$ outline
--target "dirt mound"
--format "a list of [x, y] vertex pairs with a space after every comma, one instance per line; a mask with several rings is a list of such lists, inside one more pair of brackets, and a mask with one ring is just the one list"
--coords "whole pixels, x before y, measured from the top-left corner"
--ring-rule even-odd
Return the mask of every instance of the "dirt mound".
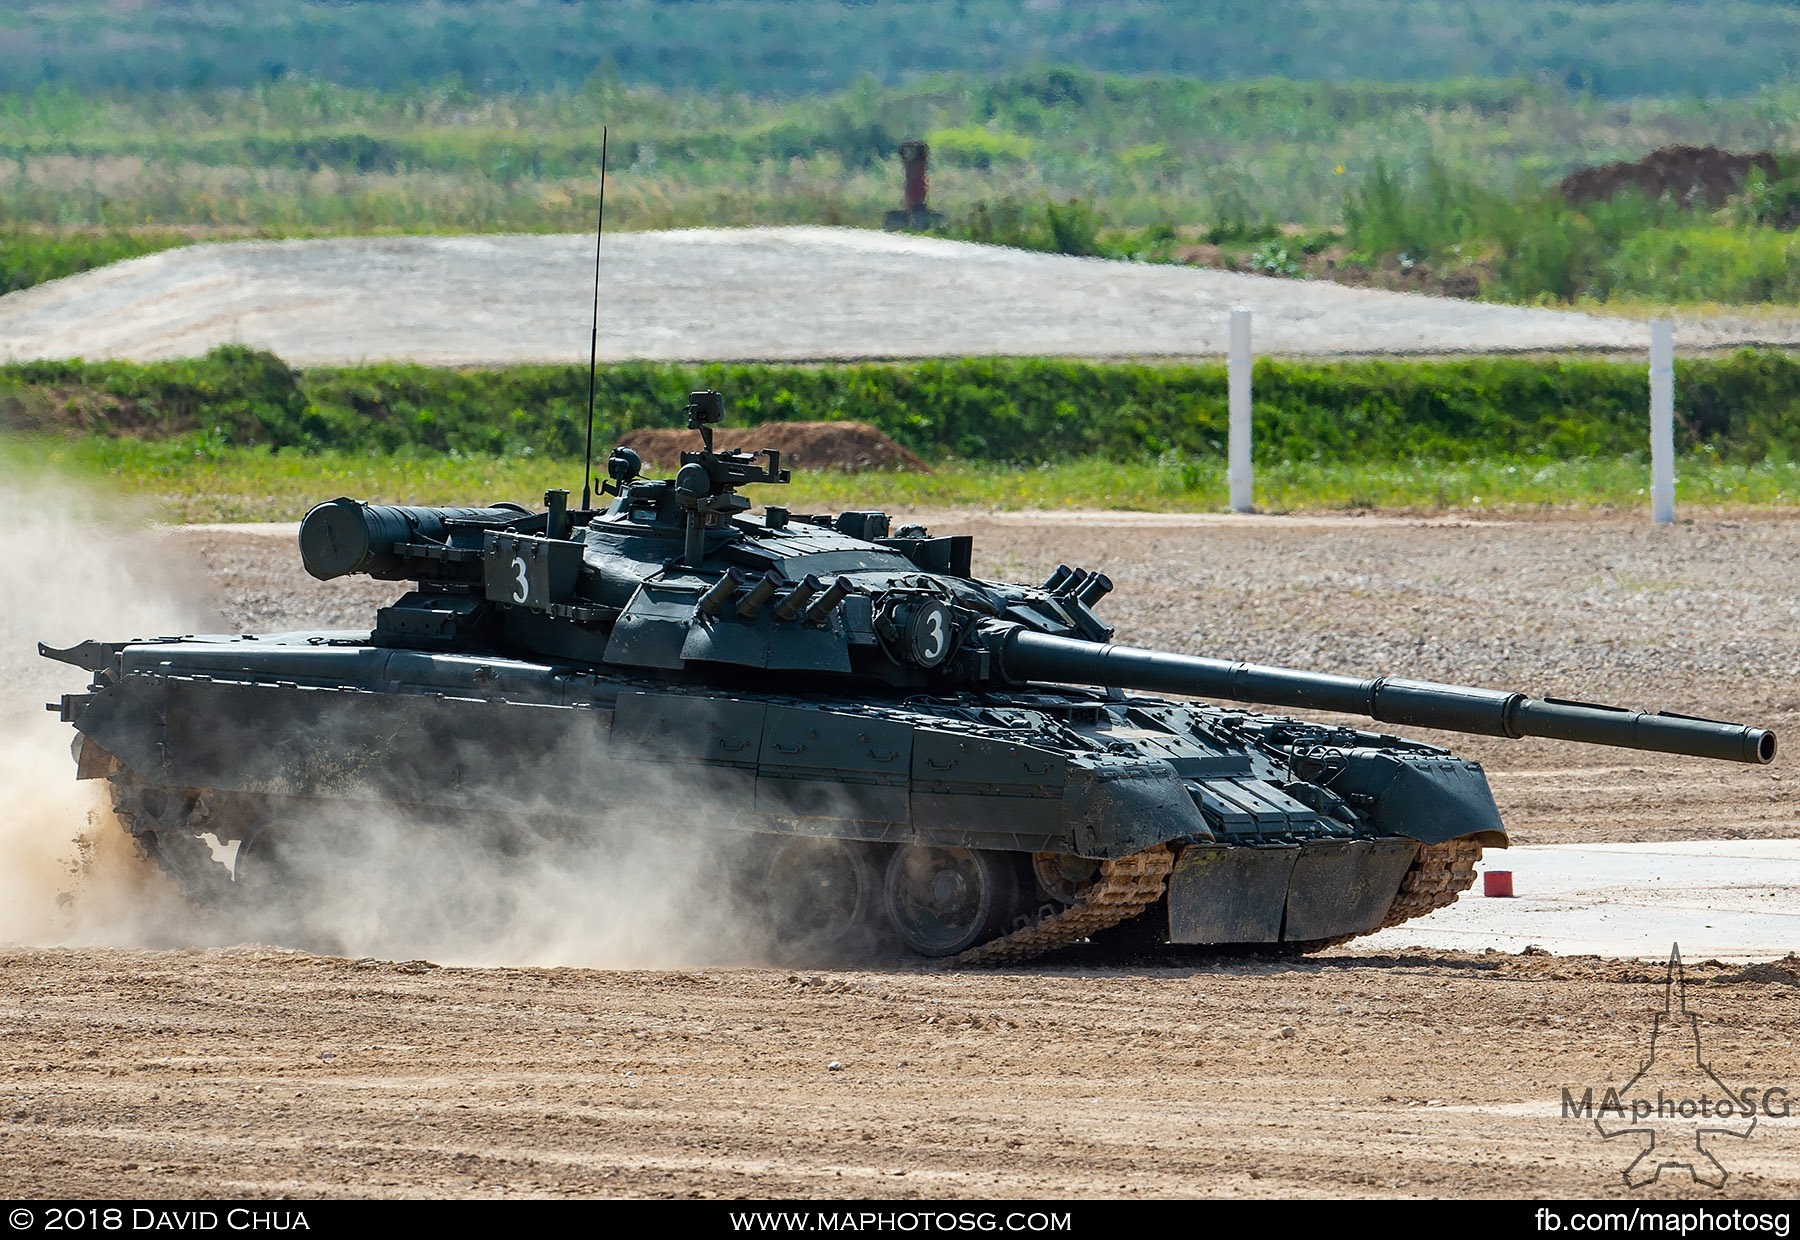
[[1736, 973], [1716, 979], [1723, 982], [1738, 982], [1800, 986], [1800, 954], [1791, 953], [1779, 960], [1753, 964]]
[[[800, 470], [931, 472], [925, 462], [872, 426], [858, 421], [768, 423], [752, 428], [721, 428], [714, 433], [716, 448], [757, 451], [771, 448], [780, 452], [785, 466]], [[647, 465], [665, 471], [677, 466], [681, 452], [698, 450], [698, 437], [691, 430], [671, 428], [644, 428], [627, 432], [620, 441], [640, 453]]]
[[1635, 187], [1654, 200], [1666, 195], [1685, 206], [1721, 207], [1727, 199], [1741, 190], [1752, 168], [1760, 168], [1771, 182], [1779, 177], [1775, 156], [1767, 151], [1739, 154], [1710, 147], [1675, 145], [1656, 150], [1640, 160], [1586, 168], [1572, 173], [1558, 185], [1564, 200], [1575, 203], [1607, 200], [1626, 187]]

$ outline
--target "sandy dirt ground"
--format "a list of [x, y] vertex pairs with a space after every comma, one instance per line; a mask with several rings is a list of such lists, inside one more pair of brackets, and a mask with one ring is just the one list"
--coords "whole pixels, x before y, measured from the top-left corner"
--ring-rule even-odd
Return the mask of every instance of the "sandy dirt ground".
[[[1561, 1090], [1624, 1084], [1642, 1060], [1662, 994], [1662, 966], [1537, 957], [1430, 954], [1142, 968], [1060, 966], [994, 973], [465, 969], [317, 957], [262, 948], [190, 953], [37, 950], [0, 953], [8, 1076], [0, 1078], [0, 1184], [17, 1196], [729, 1196], [815, 1198], [970, 1198], [1618, 1195], [1641, 1138], [1602, 1139], [1591, 1120], [1561, 1117]], [[1800, 959], [1759, 971], [1693, 967], [1687, 989], [1708, 1061], [1735, 1091], [1797, 1084]], [[1729, 1176], [1720, 1196], [1791, 1197], [1800, 1186], [1800, 1123], [1763, 1118], [1748, 1137], [1707, 1139]], [[1687, 1175], [1668, 1171], [1639, 1197], [1693, 1194]]]
[[[1563, 1116], [1563, 1092], [1624, 1086], [1644, 1062], [1667, 997], [1665, 963], [1484, 951], [1360, 950], [1354, 942], [1305, 960], [1070, 955], [1000, 972], [754, 966], [722, 944], [664, 969], [551, 967], [552, 961], [327, 957], [280, 946], [183, 946], [184, 922], [173, 910], [126, 935], [38, 933], [0, 951], [0, 1191], [23, 1196], [521, 1196], [891, 1198], [1202, 1196], [1785, 1196], [1800, 1193], [1800, 1121], [1780, 1115], [1800, 1085], [1800, 956], [1745, 965], [1689, 960], [1686, 992], [1709, 1085], [1665, 1016], [1656, 1055], [1671, 1097], [1728, 1088], [1761, 1108], [1748, 1134], [1700, 1138], [1729, 1176], [1717, 1191], [1671, 1166], [1648, 1188], [1628, 1189], [1622, 1177], [1648, 1136], [1602, 1137], [1592, 1119]], [[1660, 529], [1637, 516], [1447, 519], [933, 514], [934, 533], [974, 532], [978, 573], [1037, 579], [1063, 561], [1106, 570], [1119, 586], [1101, 607], [1128, 642], [1340, 672], [1399, 674], [1756, 722], [1793, 737], [1800, 718], [1800, 524], [1782, 517], [1701, 514]], [[1456, 739], [1487, 766], [1516, 841], [1536, 843], [1797, 836], [1788, 762], [1754, 768], [1544, 742]], [[365, 581], [307, 582], [286, 534], [212, 530], [170, 533], [133, 556], [187, 562], [225, 631], [359, 623], [396, 589]], [[127, 606], [60, 616], [48, 639], [117, 635], [134, 627]], [[1693, 1161], [1694, 1124], [1658, 1134]]]
[[[1273, 355], [1438, 354], [1589, 350], [1641, 353], [1649, 346], [1646, 324], [1612, 317], [1488, 304], [1194, 268], [1080, 258], [843, 228], [794, 227], [617, 234], [605, 240], [598, 347], [601, 358], [667, 360], [908, 358], [984, 354], [1084, 357], [1213, 357], [1226, 352], [1231, 309], [1251, 308], [1255, 349]], [[593, 299], [591, 237], [505, 236], [359, 238], [199, 245], [124, 262], [0, 298], [0, 359], [66, 357], [146, 359], [198, 355], [221, 343], [242, 343], [271, 350], [297, 366], [397, 359], [437, 365], [587, 360]], [[1800, 315], [1734, 316], [1706, 313], [1679, 317], [1675, 342], [1682, 351], [1800, 342]]]

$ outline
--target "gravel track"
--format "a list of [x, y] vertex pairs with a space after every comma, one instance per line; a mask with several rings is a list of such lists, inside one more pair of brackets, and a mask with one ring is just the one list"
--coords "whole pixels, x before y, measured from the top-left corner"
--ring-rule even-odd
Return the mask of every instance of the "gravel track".
[[[604, 360], [811, 360], [982, 355], [1042, 355], [1095, 358], [1217, 357], [1226, 350], [1229, 311], [1250, 306], [1258, 352], [1288, 356], [1491, 353], [1582, 350], [1643, 352], [1649, 332], [1642, 322], [1561, 311], [1504, 306], [1184, 267], [1086, 259], [846, 228], [790, 227], [616, 234], [605, 239], [599, 352]], [[196, 355], [232, 341], [265, 348], [300, 366], [401, 359], [437, 365], [584, 361], [589, 347], [593, 262], [592, 239], [571, 234], [336, 239], [199, 245], [151, 255], [0, 297], [0, 359], [59, 357], [146, 359]], [[1677, 346], [1689, 351], [1753, 343], [1800, 344], [1800, 317], [1734, 318], [1689, 315], [1677, 327]]]

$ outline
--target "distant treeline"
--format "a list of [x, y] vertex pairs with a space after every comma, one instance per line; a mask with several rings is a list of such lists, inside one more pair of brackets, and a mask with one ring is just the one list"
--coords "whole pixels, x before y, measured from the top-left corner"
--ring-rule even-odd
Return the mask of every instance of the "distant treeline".
[[[888, 365], [608, 365], [599, 372], [595, 446], [600, 456], [634, 427], [679, 425], [688, 391], [711, 387], [726, 393], [729, 425], [832, 418], [869, 422], [926, 458], [1031, 464], [1092, 456], [1134, 461], [1169, 453], [1218, 458], [1226, 441], [1226, 374], [1221, 365], [1096, 364], [1034, 359], [966, 359]], [[198, 443], [263, 445], [273, 449], [581, 456], [588, 373], [584, 364], [459, 370], [390, 364], [297, 371], [270, 354], [230, 345], [199, 359], [151, 363], [30, 362], [0, 366], [0, 426], [81, 429], [100, 434], [191, 435]], [[1259, 361], [1255, 370], [1256, 452], [1261, 461], [1556, 460], [1647, 453], [1646, 371], [1642, 363], [1589, 360], [1473, 359], [1453, 361]], [[1744, 351], [1728, 357], [1685, 360], [1677, 364], [1678, 446], [1741, 461], [1800, 458], [1800, 359], [1779, 352]]]
[[484, 92], [539, 90], [602, 76], [665, 87], [787, 95], [838, 88], [864, 75], [890, 83], [945, 69], [997, 75], [1048, 62], [1119, 73], [1171, 74], [1211, 80], [1259, 77], [1341, 80], [1379, 75], [1394, 82], [1464, 76], [1540, 76], [1603, 96], [1733, 94], [1791, 76], [1800, 16], [1785, 0], [1510, 0], [1289, 0], [1277, 6], [1250, 0], [1044, 0], [671, 0], [372, 0], [336, 4], [313, 0], [169, 0], [155, 4], [71, 0], [60, 4], [14, 5], [0, 19], [0, 80], [19, 90], [52, 83], [87, 90], [245, 86], [294, 74], [383, 89], [455, 79]]

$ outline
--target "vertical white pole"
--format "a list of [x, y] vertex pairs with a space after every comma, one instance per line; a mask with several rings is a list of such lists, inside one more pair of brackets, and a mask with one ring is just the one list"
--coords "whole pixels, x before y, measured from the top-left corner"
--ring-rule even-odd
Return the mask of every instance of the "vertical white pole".
[[1229, 502], [1232, 512], [1252, 511], [1254, 491], [1252, 453], [1251, 382], [1252, 363], [1251, 342], [1251, 310], [1239, 306], [1231, 311], [1228, 362], [1228, 406], [1229, 412], [1228, 457]]
[[1660, 524], [1674, 522], [1673, 368], [1672, 320], [1662, 319], [1651, 322], [1650, 364], [1649, 368], [1651, 459], [1651, 498], [1653, 521]]

